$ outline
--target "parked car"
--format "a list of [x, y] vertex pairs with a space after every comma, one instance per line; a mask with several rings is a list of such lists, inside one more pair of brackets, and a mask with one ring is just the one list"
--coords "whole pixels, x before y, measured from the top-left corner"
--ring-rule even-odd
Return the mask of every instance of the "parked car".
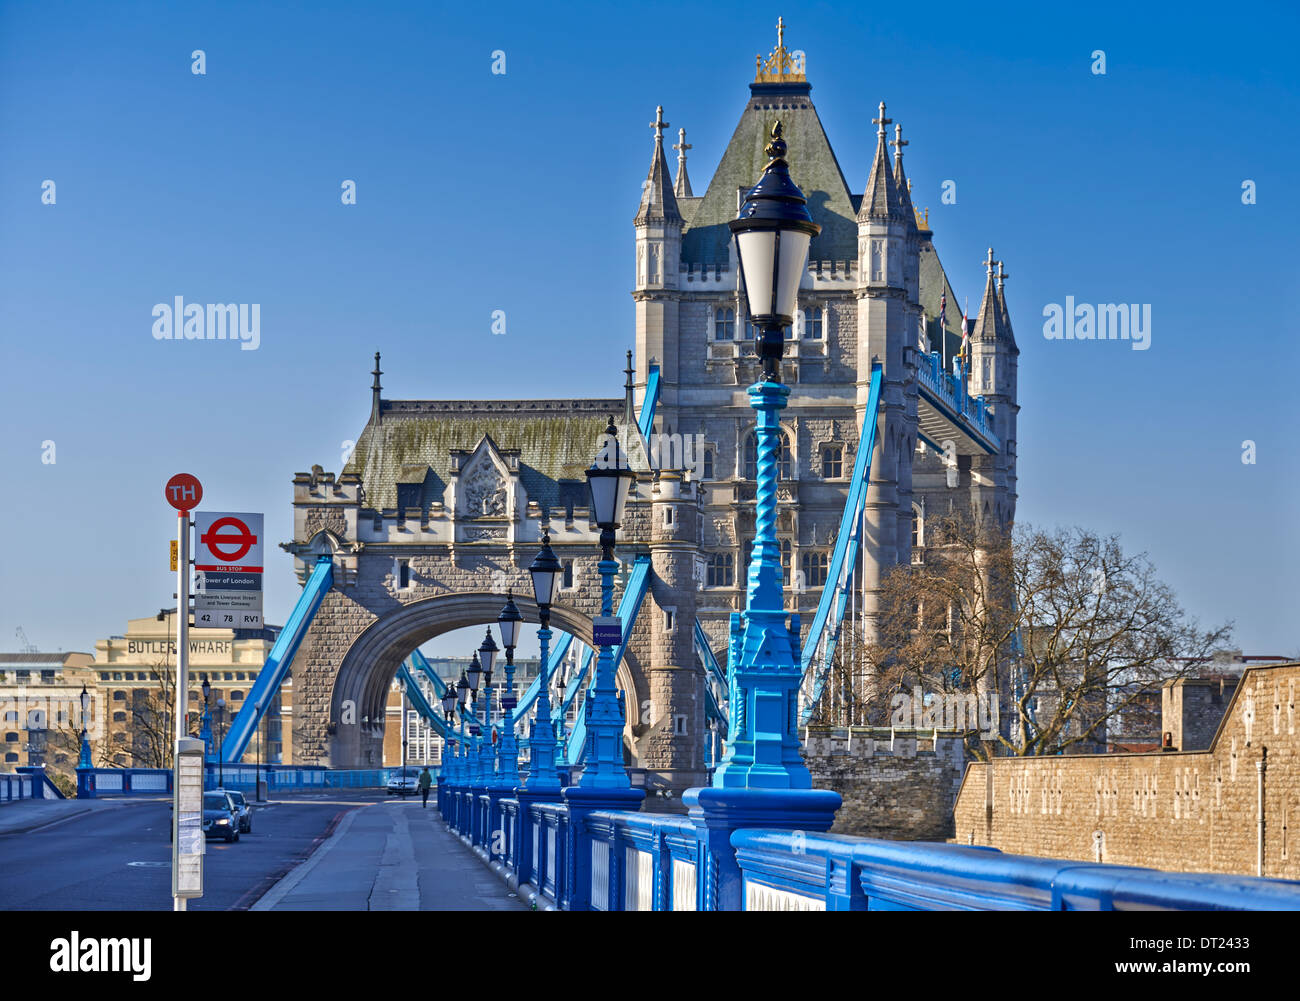
[[392, 795], [415, 795], [418, 791], [418, 780], [424, 766], [406, 766], [408, 767], [391, 769], [387, 782], [387, 794]]
[[225, 792], [236, 807], [238, 814], [238, 833], [251, 833], [251, 823], [253, 811], [252, 805], [248, 803], [242, 791], [218, 789], [217, 792]]

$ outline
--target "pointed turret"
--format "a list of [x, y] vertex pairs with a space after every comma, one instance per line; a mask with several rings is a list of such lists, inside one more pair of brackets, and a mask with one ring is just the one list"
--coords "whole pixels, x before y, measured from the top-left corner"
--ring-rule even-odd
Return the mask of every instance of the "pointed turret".
[[372, 405], [371, 422], [377, 424], [381, 422], [381, 390], [380, 377], [383, 373], [380, 369], [380, 354], [377, 350], [374, 356], [375, 367], [371, 374], [373, 375], [372, 390]]
[[1018, 349], [1015, 340], [1004, 291], [1004, 282], [1011, 276], [1004, 270], [1002, 261], [998, 261], [997, 290], [1000, 318], [1000, 326], [999, 330], [1000, 336], [1012, 349], [1018, 355]]
[[885, 101], [879, 103], [879, 117], [871, 121], [878, 126], [878, 144], [872, 168], [862, 200], [861, 207], [857, 217], [859, 221], [875, 217], [899, 217], [902, 212], [902, 204], [894, 174], [888, 162], [887, 149], [888, 144], [886, 126], [893, 122], [885, 116]]
[[679, 128], [679, 142], [672, 147], [678, 152], [677, 172], [674, 187], [674, 193], [677, 198], [692, 198], [693, 196], [686, 164], [686, 151], [694, 147], [685, 142], [685, 128]]
[[663, 121], [663, 107], [658, 105], [656, 122], [650, 124], [655, 131], [655, 142], [651, 165], [644, 185], [638, 212], [633, 223], [639, 226], [649, 223], [682, 222], [671, 180], [663, 144], [663, 131], [670, 123]]
[[893, 175], [895, 186], [898, 193], [898, 198], [903, 212], [912, 229], [918, 229], [916, 213], [910, 195], [910, 183], [906, 177], [903, 166], [903, 147], [909, 144], [909, 141], [902, 139], [901, 124], [895, 124], [895, 139], [889, 144], [895, 147]]
[[995, 268], [998, 264], [994, 260], [994, 253], [991, 247], [987, 250], [987, 257], [984, 262], [986, 269], [986, 283], [979, 311], [977, 315], [971, 337], [972, 341], [996, 341], [1001, 317], [1001, 307], [995, 283]]

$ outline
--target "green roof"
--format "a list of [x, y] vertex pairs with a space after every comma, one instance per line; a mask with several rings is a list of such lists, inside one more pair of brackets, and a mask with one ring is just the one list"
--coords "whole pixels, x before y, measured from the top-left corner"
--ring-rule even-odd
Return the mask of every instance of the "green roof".
[[809, 260], [857, 260], [857, 224], [848, 187], [808, 93], [811, 88], [805, 84], [767, 85], [753, 84], [749, 101], [702, 199], [690, 218], [683, 235], [682, 260], [696, 264], [720, 264], [728, 261], [731, 236], [727, 223], [737, 216], [737, 189], [749, 190], [758, 181], [769, 159], [764, 153], [774, 121], [783, 121], [791, 175], [807, 197], [810, 215], [823, 229], [811, 244]]

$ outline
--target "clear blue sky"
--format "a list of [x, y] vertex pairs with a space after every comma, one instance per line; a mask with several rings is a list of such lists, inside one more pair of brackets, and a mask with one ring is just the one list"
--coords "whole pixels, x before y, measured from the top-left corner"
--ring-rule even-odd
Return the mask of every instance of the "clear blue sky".
[[[80, 649], [171, 602], [165, 552], [175, 524], [160, 495], [169, 474], [186, 469], [204, 480], [209, 509], [264, 511], [271, 542], [291, 538], [291, 475], [316, 463], [338, 471], [342, 443], [357, 436], [368, 414], [371, 354], [383, 350], [386, 397], [413, 398], [617, 395], [632, 333], [632, 220], [649, 157], [655, 104], [688, 133], [692, 182], [701, 193], [744, 107], [757, 53], [771, 50], [780, 13], [789, 47], [805, 50], [814, 100], [852, 189], [862, 191], [875, 142], [870, 120], [881, 98], [909, 137], [908, 170], [953, 283], [976, 309], [990, 242], [1012, 275], [1007, 292], [1021, 349], [1019, 520], [1120, 532], [1128, 549], [1147, 551], [1188, 609], [1204, 621], [1236, 620], [1238, 644], [1255, 653], [1300, 651], [1295, 580], [1300, 548], [1295, 420], [1297, 251], [1297, 15], [1282, 5], [1182, 5], [1161, 13], [1128, 3], [1088, 11], [1015, 4], [818, 4], [492, 5], [487, 4], [0, 3], [0, 320], [2, 324], [0, 648], [13, 648], [18, 624], [42, 650]], [[188, 301], [261, 303], [261, 348], [153, 340], [151, 308], [180, 295]], [[1042, 308], [1066, 299], [1152, 304], [1152, 347], [1044, 340]], [[269, 550], [267, 617], [282, 623], [297, 592], [289, 556]], [[508, 335], [490, 335], [492, 310], [507, 310]], [[342, 180], [357, 181], [358, 205], [340, 205]], [[1242, 180], [1257, 182], [1258, 205], [1241, 204]], [[940, 205], [940, 184], [957, 181], [957, 204]], [[205, 50], [207, 75], [191, 74], [192, 50]], [[43, 180], [57, 182], [57, 204], [41, 205]], [[1094, 49], [1106, 51], [1106, 75], [1090, 72]], [[1241, 463], [1244, 439], [1256, 442], [1257, 464]], [[496, 49], [506, 52], [506, 75], [490, 73]], [[45, 440], [56, 442], [56, 464], [41, 463]], [[439, 652], [465, 653], [459, 636]]]

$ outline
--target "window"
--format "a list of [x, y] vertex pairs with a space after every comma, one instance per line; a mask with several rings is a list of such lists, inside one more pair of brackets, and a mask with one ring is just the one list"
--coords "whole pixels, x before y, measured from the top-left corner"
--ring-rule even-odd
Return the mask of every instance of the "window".
[[825, 585], [827, 580], [829, 560], [829, 554], [825, 551], [809, 551], [801, 554], [801, 566], [805, 587], [821, 587]]
[[229, 681], [233, 681], [233, 672], [224, 672], [224, 680]]
[[17, 722], [18, 716], [16, 709], [5, 712], [4, 718], [4, 722]]
[[245, 680], [245, 672], [236, 672], [236, 680]]
[[19, 739], [19, 734], [16, 732], [8, 732], [5, 736], [6, 742], [17, 742]]
[[756, 327], [751, 320], [747, 318], [745, 321], [744, 330], [744, 340], [755, 340], [757, 336], [758, 332]]
[[715, 454], [713, 448], [708, 447], [703, 450], [702, 463], [702, 479], [706, 480], [710, 480], [714, 479], [714, 462]]
[[114, 672], [112, 680], [117, 681], [122, 681], [122, 676], [121, 672]]
[[571, 589], [574, 585], [574, 572], [572, 559], [567, 559], [562, 561], [563, 569], [562, 588], [567, 589]]
[[395, 559], [394, 576], [396, 580], [396, 585], [398, 589], [405, 589], [411, 586], [409, 559]]
[[5, 758], [5, 762], [15, 762], [19, 760], [19, 754], [12, 752], [6, 753]]
[[715, 310], [714, 321], [714, 340], [734, 340], [735, 322], [735, 312], [733, 308], [720, 307]]
[[54, 682], [55, 678], [55, 671], [52, 669], [41, 669], [41, 681], [46, 684]]
[[99, 672], [99, 681], [106, 681], [110, 680], [108, 672]]
[[[778, 478], [783, 479], [790, 479], [792, 474], [792, 457], [788, 434], [782, 429], [781, 436], [781, 444], [778, 465]], [[746, 440], [744, 450], [744, 479], [756, 479], [756, 434], [751, 432]]]
[[675, 714], [673, 718], [673, 731], [674, 735], [687, 735], [687, 718], [685, 714]]
[[912, 547], [917, 548], [924, 545], [924, 520], [919, 506], [913, 505], [912, 510], [913, 514], [912, 523]]
[[113, 698], [114, 701], [126, 701], [126, 695], [125, 691], [119, 691], [114, 691]]
[[231, 699], [237, 699], [241, 700], [245, 697], [241, 690], [236, 690], [231, 693]]
[[820, 340], [823, 336], [823, 307], [815, 306], [804, 311], [803, 338], [811, 340]]
[[671, 526], [673, 523], [673, 507], [665, 507], [663, 510], [664, 515], [663, 519], [663, 523], [665, 527]]
[[16, 671], [16, 680], [20, 683], [25, 683], [30, 681], [31, 674], [30, 670], [23, 670], [21, 669]]
[[423, 483], [398, 483], [397, 488], [397, 504], [399, 515], [410, 509], [422, 507], [422, 501]]
[[126, 718], [126, 713], [123, 711], [118, 711], [113, 713], [113, 722], [125, 722]]
[[707, 586], [716, 587], [734, 587], [734, 562], [732, 553], [713, 552], [709, 554], [706, 575]]
[[675, 628], [675, 608], [663, 608], [663, 626], [664, 632], [673, 632]]
[[836, 444], [823, 447], [822, 454], [822, 476], [826, 479], [837, 479], [843, 476], [843, 449], [841, 445]]

